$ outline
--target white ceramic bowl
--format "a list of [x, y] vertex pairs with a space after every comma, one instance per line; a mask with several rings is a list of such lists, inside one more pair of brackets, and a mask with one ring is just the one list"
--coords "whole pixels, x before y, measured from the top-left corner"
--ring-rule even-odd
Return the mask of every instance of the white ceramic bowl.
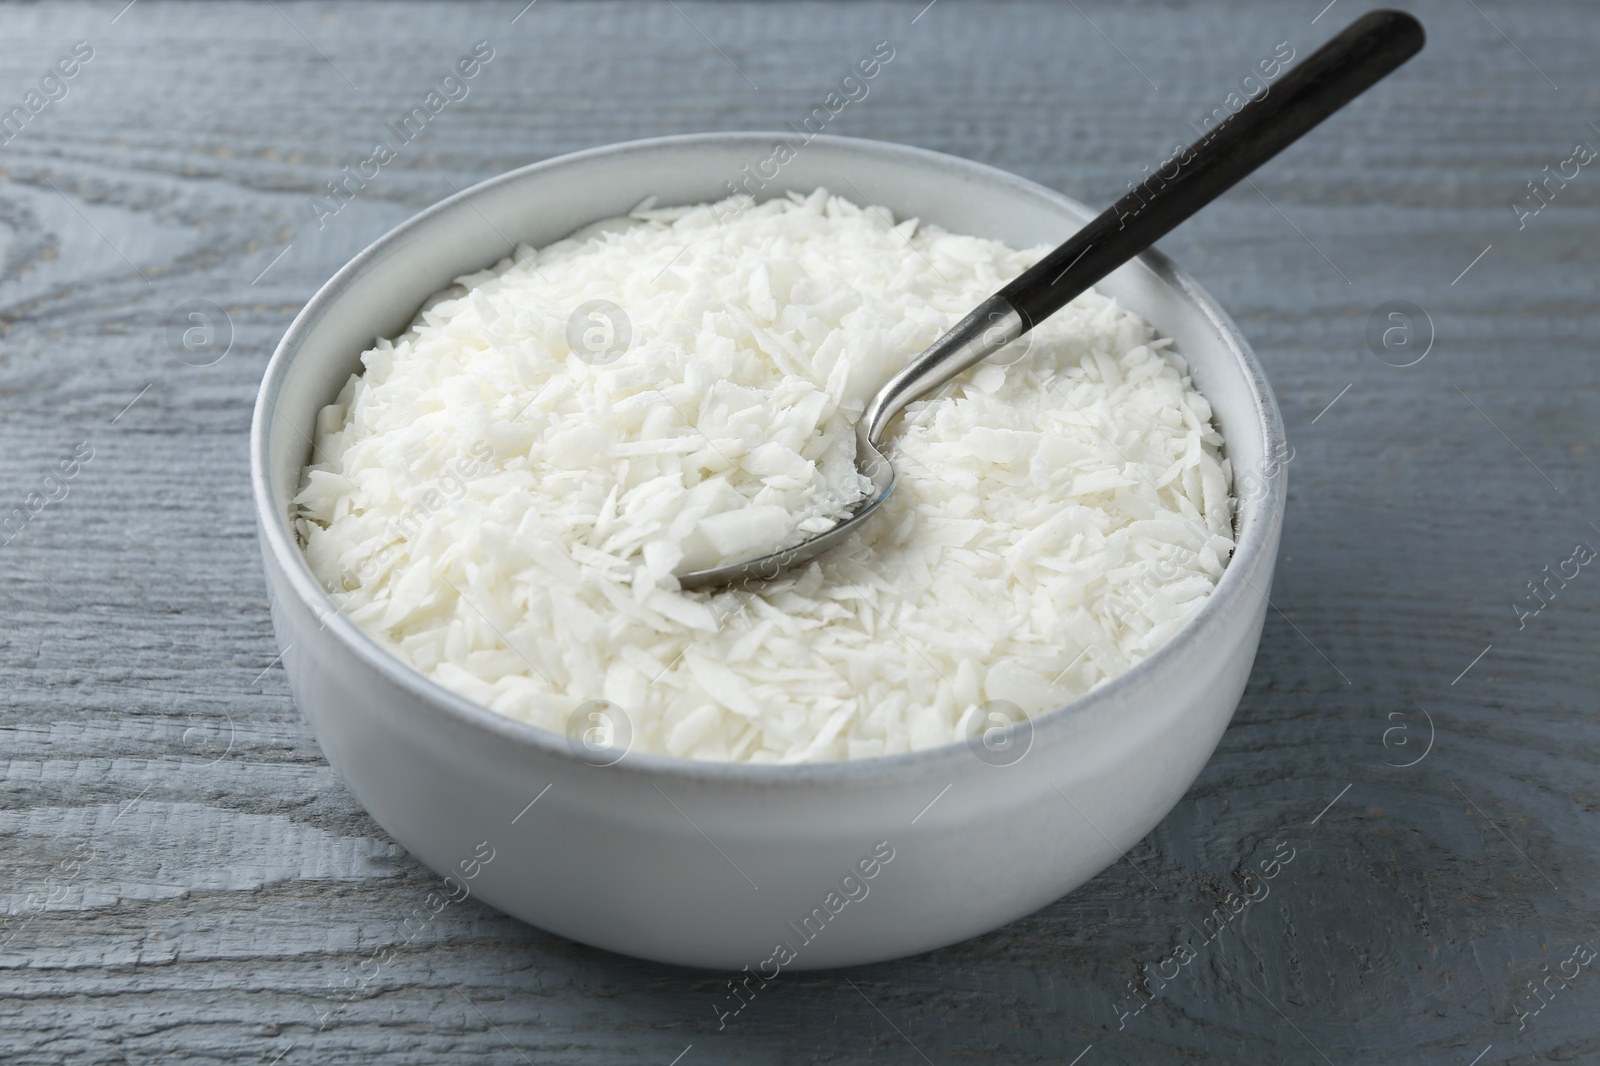
[[[425, 910], [464, 890], [529, 923], [588, 944], [652, 960], [756, 972], [865, 963], [924, 951], [993, 929], [1060, 897], [1115, 861], [1173, 808], [1211, 754], [1240, 698], [1258, 646], [1286, 499], [1281, 472], [1247, 495], [1238, 515], [1238, 549], [1209, 601], [1167, 646], [1078, 702], [1036, 717], [1025, 757], [997, 766], [962, 744], [861, 761], [791, 766], [716, 764], [633, 753], [602, 769], [576, 758], [565, 738], [498, 715], [440, 687], [382, 650], [338, 612], [304, 562], [287, 519], [319, 409], [332, 400], [377, 337], [402, 333], [424, 300], [462, 274], [495, 263], [519, 240], [539, 247], [655, 194], [663, 205], [717, 200], [785, 134], [736, 133], [671, 137], [604, 147], [538, 163], [487, 181], [426, 210], [365, 249], [318, 292], [292, 324], [267, 369], [253, 419], [252, 475], [275, 630], [293, 692], [332, 765], [385, 831], [435, 870], [457, 876]], [[1094, 213], [1056, 192], [981, 164], [894, 144], [819, 136], [789, 162], [765, 192], [824, 186], [951, 229], [1024, 247], [1059, 243]], [[1173, 338], [1214, 409], [1236, 472], [1271, 470], [1285, 435], [1271, 390], [1241, 334], [1216, 303], [1159, 253], [1145, 254], [1099, 286]], [[865, 858], [874, 877], [841, 882]]]

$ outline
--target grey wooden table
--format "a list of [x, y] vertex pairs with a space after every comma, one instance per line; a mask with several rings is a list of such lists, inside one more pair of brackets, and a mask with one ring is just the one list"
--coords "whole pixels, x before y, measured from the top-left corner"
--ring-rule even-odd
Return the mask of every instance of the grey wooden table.
[[[1296, 448], [1281, 566], [1253, 680], [1215, 758], [1184, 800], [1125, 860], [1043, 911], [987, 936], [898, 963], [790, 977], [720, 1032], [711, 1007], [723, 977], [612, 957], [525, 926], [469, 901], [411, 935], [401, 925], [435, 880], [376, 827], [331, 773], [287, 693], [268, 622], [247, 488], [246, 438], [254, 389], [277, 338], [307, 296], [356, 250], [419, 208], [484, 177], [569, 150], [672, 131], [778, 127], [801, 118], [880, 39], [896, 56], [833, 132], [912, 143], [989, 162], [1098, 203], [1191, 130], [1284, 41], [1302, 56], [1361, 9], [1356, 0], [1022, 3], [565, 3], [201, 5], [111, 1], [0, 8], [0, 433], [4, 793], [0, 793], [0, 1058], [12, 1063], [400, 1063], [1133, 1062], [1474, 1064], [1600, 1060], [1600, 976], [1587, 953], [1599, 944], [1600, 581], [1574, 546], [1600, 547], [1595, 441], [1600, 408], [1596, 280], [1600, 166], [1577, 162], [1600, 143], [1600, 18], [1590, 0], [1430, 0], [1413, 4], [1432, 34], [1424, 56], [1163, 243], [1238, 317], [1272, 376]], [[336, 215], [311, 204], [480, 39], [495, 51], [480, 75]], [[1194, 959], [1172, 960], [1269, 840], [1295, 849], [1270, 891]], [[1137, 1014], [1132, 981], [1179, 971]], [[397, 957], [374, 976], [358, 965], [385, 946]]]

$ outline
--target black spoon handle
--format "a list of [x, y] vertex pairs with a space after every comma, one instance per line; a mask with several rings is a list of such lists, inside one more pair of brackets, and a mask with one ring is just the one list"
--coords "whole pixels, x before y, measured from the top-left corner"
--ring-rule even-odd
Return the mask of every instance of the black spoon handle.
[[1034, 327], [1105, 276], [1135, 256], [1422, 49], [1426, 37], [1418, 20], [1399, 11], [1379, 10], [1362, 16], [1252, 101], [1186, 149], [1180, 149], [1146, 181], [969, 314], [886, 383], [867, 405], [860, 427], [864, 443], [877, 444], [894, 416], [910, 402], [926, 395]]
[[1032, 328], [1122, 264], [1132, 258], [1420, 51], [1426, 39], [1422, 25], [1413, 17], [1400, 11], [1376, 10], [1361, 17], [1269, 87], [1266, 93], [1243, 107], [1189, 147], [1176, 152], [1146, 181], [997, 293], [1020, 314], [1023, 331]]

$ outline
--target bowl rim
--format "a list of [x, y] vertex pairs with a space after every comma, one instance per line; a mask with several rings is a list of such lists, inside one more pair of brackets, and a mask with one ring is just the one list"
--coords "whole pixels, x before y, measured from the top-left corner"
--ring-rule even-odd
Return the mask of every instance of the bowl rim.
[[[455, 723], [587, 769], [563, 735], [505, 715], [447, 689], [391, 653], [353, 623], [316, 579], [296, 542], [287, 517], [274, 504], [270, 472], [271, 414], [308, 336], [368, 265], [435, 217], [457, 210], [476, 195], [581, 161], [654, 149], [716, 144], [769, 144], [788, 135], [772, 131], [728, 131], [669, 135], [608, 144], [556, 156], [498, 174], [439, 201], [397, 224], [360, 251], [313, 294], [291, 323], [268, 361], [254, 406], [250, 438], [252, 494], [262, 546], [300, 600], [333, 639], [388, 680]], [[1266, 597], [1247, 576], [1275, 546], [1285, 509], [1286, 473], [1281, 468], [1238, 529], [1234, 552], [1206, 603], [1167, 641], [1134, 666], [1082, 696], [1029, 719], [1035, 746], [1041, 733], [1114, 702], [1161, 671], [1202, 637], [1215, 620], [1249, 594]], [[692, 783], [770, 786], [845, 785], [916, 779], [931, 771], [973, 761], [965, 741], [953, 742], [899, 754], [799, 763], [720, 762], [628, 750], [608, 770], [620, 774]], [[1248, 342], [1226, 311], [1186, 272], [1153, 247], [1135, 258], [1194, 305], [1215, 329], [1244, 373], [1257, 425], [1270, 447], [1286, 442], [1286, 430], [1272, 390]], [[861, 151], [899, 158], [919, 166], [958, 170], [1056, 202], [1090, 219], [1098, 212], [1071, 197], [997, 167], [932, 150], [872, 139], [823, 134], [811, 138], [842, 151]]]

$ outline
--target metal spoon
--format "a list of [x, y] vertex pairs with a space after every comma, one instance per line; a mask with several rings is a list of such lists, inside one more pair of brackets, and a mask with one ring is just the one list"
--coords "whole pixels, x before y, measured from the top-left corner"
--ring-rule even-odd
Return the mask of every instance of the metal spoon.
[[1039, 262], [981, 304], [886, 383], [870, 401], [857, 425], [857, 468], [874, 487], [839, 524], [800, 543], [759, 557], [676, 575], [684, 589], [769, 580], [828, 551], [855, 532], [885, 501], [894, 487], [894, 467], [880, 448], [886, 426], [905, 406], [931, 392], [1033, 328], [1105, 276], [1139, 253], [1421, 50], [1426, 39], [1421, 24], [1408, 13], [1380, 9], [1364, 15], [1199, 140], [1165, 160], [1147, 180]]

